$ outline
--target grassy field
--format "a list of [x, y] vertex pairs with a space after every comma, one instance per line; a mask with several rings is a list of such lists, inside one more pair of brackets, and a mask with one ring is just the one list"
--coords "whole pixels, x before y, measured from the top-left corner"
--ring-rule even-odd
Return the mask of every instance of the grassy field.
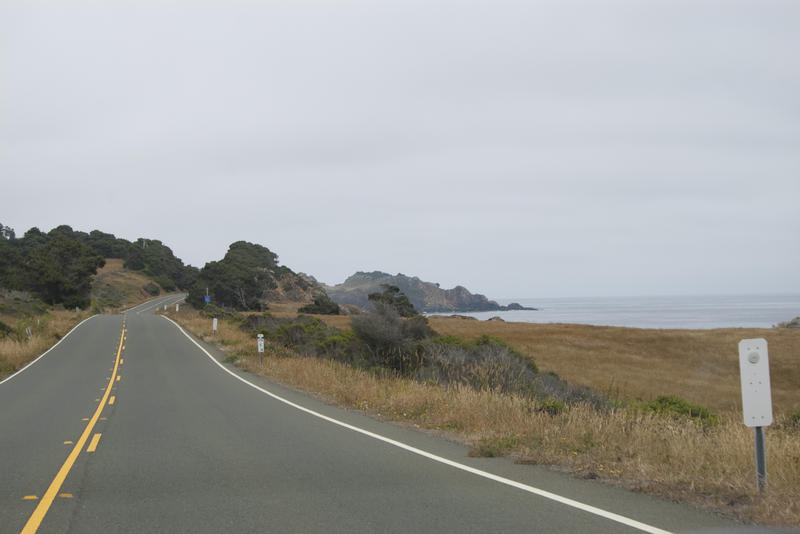
[[541, 369], [553, 371], [569, 381], [588, 386], [611, 395], [633, 400], [649, 400], [660, 394], [669, 394], [702, 404], [715, 411], [741, 411], [741, 394], [738, 357], [738, 342], [746, 338], [766, 338], [768, 343], [774, 411], [786, 414], [800, 409], [800, 329], [649, 330], [628, 328], [575, 325], [515, 323], [494, 321], [478, 321], [450, 318], [432, 318], [430, 323], [437, 332], [472, 339], [484, 334], [501, 338], [519, 351], [532, 357]]
[[[533, 400], [461, 387], [446, 388], [391, 376], [382, 377], [332, 361], [299, 357], [286, 348], [267, 343], [267, 356], [260, 365], [254, 340], [231, 322], [221, 321], [217, 335], [211, 336], [211, 321], [189, 308], [167, 314], [205, 340], [215, 343], [239, 366], [339, 404], [382, 418], [437, 432], [470, 445], [475, 456], [511, 455], [521, 463], [546, 464], [584, 478], [596, 478], [613, 484], [716, 510], [749, 522], [800, 526], [800, 426], [787, 415], [798, 403], [796, 363], [800, 349], [800, 332], [761, 330], [670, 331], [486, 322], [447, 318], [431, 320], [436, 331], [471, 339], [483, 334], [497, 336], [535, 358], [541, 369], [554, 371], [571, 380], [611, 392], [620, 401], [617, 409], [604, 413], [579, 405], [553, 415], [538, 409]], [[768, 337], [776, 398], [776, 423], [766, 430], [770, 490], [762, 495], [755, 491], [752, 430], [743, 425], [732, 388], [738, 388], [737, 343], [741, 337]], [[712, 426], [643, 411], [635, 401], [663, 394], [676, 395], [714, 407], [720, 423]], [[292, 315], [297, 306], [272, 306], [275, 315]], [[330, 323], [346, 328], [348, 317], [318, 317]]]

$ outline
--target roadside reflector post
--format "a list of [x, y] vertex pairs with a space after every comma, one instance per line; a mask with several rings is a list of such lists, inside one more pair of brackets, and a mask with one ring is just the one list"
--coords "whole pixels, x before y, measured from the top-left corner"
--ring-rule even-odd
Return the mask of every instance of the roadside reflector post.
[[763, 428], [773, 423], [767, 342], [764, 338], [740, 340], [739, 347], [740, 379], [741, 379], [743, 414], [745, 426], [754, 427], [755, 437], [756, 482], [758, 491], [765, 491], [767, 484], [766, 457], [764, 433]]
[[259, 356], [260, 364], [263, 364], [264, 341], [264, 335], [260, 333], [257, 336], [257, 340]]
[[178, 312], [179, 310], [179, 305], [177, 302], [175, 306], [175, 311]]
[[213, 318], [212, 323], [212, 333], [215, 334], [217, 330], [218, 325], [218, 321], [217, 318]]
[[163, 309], [165, 311], [167, 310], [167, 306], [168, 305], [164, 304]]

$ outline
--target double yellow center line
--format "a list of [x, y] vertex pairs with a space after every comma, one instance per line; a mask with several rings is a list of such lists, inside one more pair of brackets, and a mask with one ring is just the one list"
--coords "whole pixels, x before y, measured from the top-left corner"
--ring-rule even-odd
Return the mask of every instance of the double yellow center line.
[[[90, 419], [81, 436], [75, 444], [73, 449], [58, 472], [22, 530], [21, 534], [32, 534], [36, 532], [48, 511], [70, 471], [92, 432], [109, 398], [113, 386], [118, 377], [117, 374], [120, 362], [120, 358], [126, 331], [123, 326], [113, 370], [103, 396], [94, 414]], [[95, 439], [93, 445], [97, 445]]]

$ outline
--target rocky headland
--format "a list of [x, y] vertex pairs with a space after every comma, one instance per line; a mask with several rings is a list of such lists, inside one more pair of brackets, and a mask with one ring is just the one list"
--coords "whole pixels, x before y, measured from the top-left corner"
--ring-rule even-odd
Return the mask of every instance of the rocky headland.
[[481, 294], [474, 294], [461, 285], [450, 289], [442, 289], [439, 284], [425, 281], [399, 273], [395, 275], [378, 271], [373, 272], [358, 272], [348, 278], [341, 284], [324, 287], [329, 297], [335, 302], [341, 305], [352, 305], [364, 308], [369, 306], [368, 294], [382, 292], [382, 285], [392, 285], [397, 287], [406, 295], [417, 310], [426, 313], [444, 313], [523, 310], [532, 310], [536, 308], [526, 308], [516, 302], [503, 306]]

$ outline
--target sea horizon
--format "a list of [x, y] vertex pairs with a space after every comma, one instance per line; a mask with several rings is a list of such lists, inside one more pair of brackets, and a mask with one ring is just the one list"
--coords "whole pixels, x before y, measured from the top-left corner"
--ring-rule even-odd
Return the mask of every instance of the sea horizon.
[[[770, 328], [782, 322], [787, 322], [800, 315], [800, 294], [744, 295], [621, 296], [613, 297], [549, 297], [503, 298], [493, 299], [503, 306], [515, 302], [538, 310], [464, 312], [459, 314], [482, 320], [498, 317], [508, 322], [559, 323], [662, 329], [766, 328]], [[430, 315], [447, 315], [442, 312]]]

